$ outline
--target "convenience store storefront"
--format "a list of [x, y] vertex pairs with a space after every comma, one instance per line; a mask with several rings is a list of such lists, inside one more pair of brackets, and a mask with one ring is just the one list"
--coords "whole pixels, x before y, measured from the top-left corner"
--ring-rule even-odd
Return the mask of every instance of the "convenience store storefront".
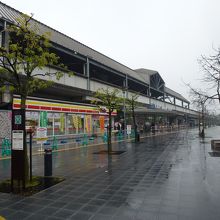
[[[31, 126], [35, 129], [38, 127], [47, 127], [47, 133], [48, 137], [56, 135], [66, 136], [70, 135], [89, 134], [89, 135], [103, 133], [108, 123], [108, 116], [106, 112], [100, 112], [95, 106], [77, 105], [48, 101], [33, 100], [30, 99], [26, 101], [26, 126]], [[20, 109], [20, 99], [14, 98], [13, 101], [13, 109]], [[114, 112], [112, 116], [116, 116], [117, 112]], [[113, 124], [114, 122], [114, 117], [113, 118]]]

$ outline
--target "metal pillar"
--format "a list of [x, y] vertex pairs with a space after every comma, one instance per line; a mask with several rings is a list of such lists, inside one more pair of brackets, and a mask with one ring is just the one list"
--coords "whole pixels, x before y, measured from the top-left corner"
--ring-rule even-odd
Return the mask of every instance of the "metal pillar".
[[89, 68], [90, 70], [89, 65], [89, 59], [87, 56], [86, 61], [86, 69], [87, 83], [87, 90], [90, 90], [90, 73]]
[[123, 97], [124, 95], [123, 99], [124, 97], [123, 109], [124, 107], [123, 111], [124, 109], [123, 113], [124, 111], [124, 139], [126, 142], [127, 136], [127, 130], [126, 115], [126, 106], [125, 99], [129, 98], [128, 97], [128, 82], [127, 75], [126, 73], [124, 84]]

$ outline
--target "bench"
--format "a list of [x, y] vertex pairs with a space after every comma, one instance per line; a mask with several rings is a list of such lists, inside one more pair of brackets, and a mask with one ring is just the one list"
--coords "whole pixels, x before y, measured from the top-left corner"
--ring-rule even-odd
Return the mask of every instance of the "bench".
[[211, 140], [211, 147], [212, 151], [220, 151], [220, 140]]

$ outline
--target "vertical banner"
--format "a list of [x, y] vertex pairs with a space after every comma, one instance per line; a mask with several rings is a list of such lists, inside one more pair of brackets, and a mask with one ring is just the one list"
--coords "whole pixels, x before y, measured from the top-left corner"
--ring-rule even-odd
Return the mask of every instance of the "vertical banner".
[[86, 115], [85, 119], [86, 121], [85, 125], [86, 123], [86, 129], [87, 133], [90, 133], [92, 130], [92, 122], [91, 124], [92, 119], [91, 115]]
[[77, 115], [73, 115], [72, 117], [73, 123], [74, 128], [76, 129], [76, 133], [78, 133], [78, 126], [79, 128], [78, 124], [79, 126], [78, 121], [78, 116]]
[[99, 118], [100, 126], [100, 132], [104, 132], [105, 126], [104, 120], [104, 116], [100, 116]]
[[48, 122], [47, 116], [47, 112], [45, 111], [41, 112], [40, 113], [40, 127], [47, 127], [47, 120]]
[[65, 126], [65, 117], [64, 113], [61, 113], [60, 116], [60, 131], [63, 132], [64, 132]]

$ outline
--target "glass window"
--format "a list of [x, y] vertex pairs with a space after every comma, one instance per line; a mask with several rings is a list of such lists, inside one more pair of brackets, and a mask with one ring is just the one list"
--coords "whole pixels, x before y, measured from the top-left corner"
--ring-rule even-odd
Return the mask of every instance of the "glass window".
[[49, 113], [48, 111], [47, 118], [48, 119], [47, 126], [47, 135], [49, 136], [53, 136], [53, 116], [54, 118], [53, 114], [55, 113]]
[[66, 122], [65, 117], [65, 113], [54, 113], [54, 134], [57, 135], [61, 135], [65, 134], [65, 126], [66, 128], [65, 123], [66, 125], [65, 120]]
[[[25, 122], [26, 126], [26, 130], [27, 129], [30, 127], [36, 131], [36, 130], [39, 125], [39, 112], [26, 111], [26, 124]], [[36, 135], [36, 132], [33, 134]]]
[[67, 133], [70, 134], [77, 134], [78, 132], [78, 126], [79, 128], [78, 123], [78, 115], [74, 114], [68, 114], [67, 117]]

